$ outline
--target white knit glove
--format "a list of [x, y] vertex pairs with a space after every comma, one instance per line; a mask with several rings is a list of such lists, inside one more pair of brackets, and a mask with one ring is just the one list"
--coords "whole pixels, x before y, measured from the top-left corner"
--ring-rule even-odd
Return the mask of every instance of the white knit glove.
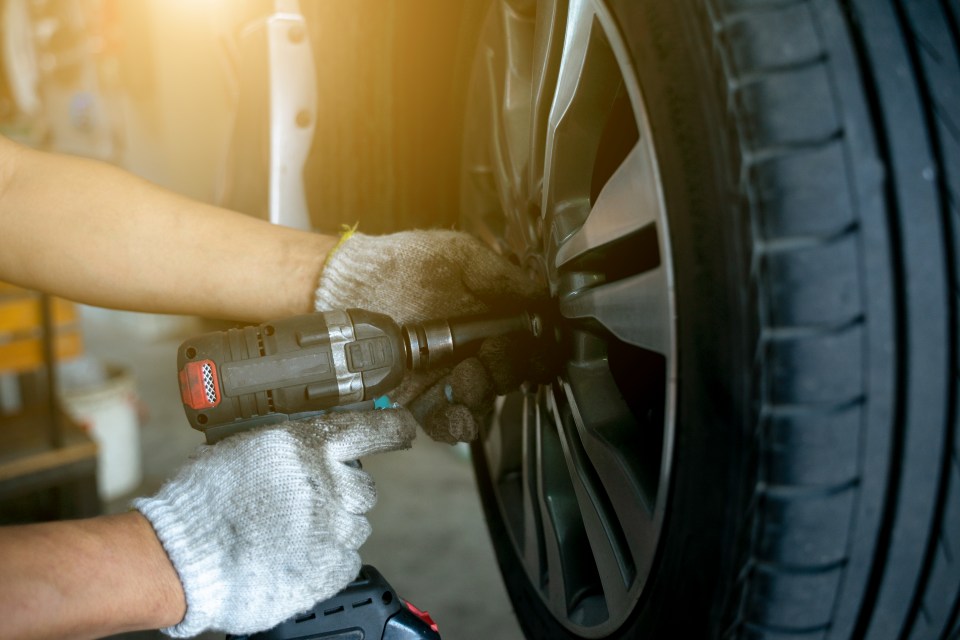
[[364, 515], [377, 501], [373, 480], [365, 471], [344, 464], [365, 455], [409, 447], [415, 433], [415, 424], [405, 411], [381, 410], [375, 421], [358, 412], [332, 413], [319, 418], [261, 428], [227, 438], [213, 446], [201, 445], [186, 466], [153, 497], [136, 499], [132, 505], [149, 520], [179, 576], [185, 592], [187, 607], [183, 621], [163, 631], [174, 637], [189, 637], [210, 629], [241, 635], [265, 630], [339, 592], [356, 577], [361, 565], [357, 550], [369, 536], [370, 526]]
[[[518, 309], [533, 298], [543, 297], [543, 287], [535, 282], [521, 269], [467, 233], [449, 230], [403, 231], [381, 237], [354, 233], [329, 256], [321, 274], [315, 304], [318, 311], [348, 308], [360, 308], [386, 314], [400, 324], [495, 311]], [[447, 442], [468, 441], [476, 437], [479, 422], [492, 407], [496, 393], [504, 393], [524, 379], [522, 372], [513, 368], [521, 359], [498, 357], [487, 359], [469, 358], [450, 371], [409, 375], [391, 398], [411, 408], [426, 432], [436, 440]], [[502, 351], [495, 344], [487, 352]]]
[[542, 293], [542, 289], [521, 269], [467, 233], [450, 230], [421, 230], [374, 236], [357, 233], [352, 235], [330, 255], [321, 273], [316, 299], [316, 310], [359, 308], [386, 314], [400, 324], [480, 313], [511, 305], [515, 306]]

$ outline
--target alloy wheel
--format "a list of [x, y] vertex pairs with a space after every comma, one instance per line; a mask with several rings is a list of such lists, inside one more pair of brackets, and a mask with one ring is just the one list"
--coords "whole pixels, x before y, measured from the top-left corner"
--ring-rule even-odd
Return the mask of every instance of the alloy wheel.
[[512, 556], [556, 622], [581, 637], [601, 637], [621, 627], [636, 609], [653, 566], [667, 511], [675, 423], [676, 341], [673, 277], [666, 213], [652, 134], [643, 104], [642, 91], [614, 19], [600, 0], [537, 3], [531, 0], [497, 0], [492, 3], [477, 47], [470, 84], [461, 186], [463, 224], [547, 286], [559, 312], [558, 348], [563, 350], [565, 366], [552, 384], [532, 386], [500, 399], [475, 448], [478, 471], [493, 489], [495, 516], [505, 524]]

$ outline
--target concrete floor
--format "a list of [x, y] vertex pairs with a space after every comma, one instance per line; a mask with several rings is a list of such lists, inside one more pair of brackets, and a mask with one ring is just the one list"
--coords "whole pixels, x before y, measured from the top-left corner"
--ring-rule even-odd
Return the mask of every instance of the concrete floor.
[[[445, 640], [516, 640], [523, 637], [504, 590], [487, 533], [466, 449], [435, 443], [421, 432], [412, 450], [370, 457], [362, 461], [377, 483], [380, 502], [369, 515], [374, 533], [360, 552], [364, 562], [378, 567], [400, 595], [433, 615]], [[145, 415], [141, 425], [143, 482], [135, 492], [107, 503], [108, 511], [126, 510], [132, 496], [150, 494], [169, 478], [203, 438], [187, 424], [180, 404], [175, 372], [177, 347], [184, 338], [203, 330], [196, 321], [83, 308], [81, 313], [87, 355], [127, 367], [134, 375]], [[129, 639], [160, 638], [157, 632], [123, 635]], [[218, 634], [206, 634], [202, 638], [221, 638]]]

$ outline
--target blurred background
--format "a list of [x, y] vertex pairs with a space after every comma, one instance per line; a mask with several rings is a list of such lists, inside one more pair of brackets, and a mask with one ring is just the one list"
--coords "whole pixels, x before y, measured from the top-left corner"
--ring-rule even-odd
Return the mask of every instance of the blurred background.
[[[107, 161], [184, 195], [269, 219], [271, 167], [294, 167], [311, 227], [326, 233], [359, 221], [361, 231], [378, 234], [413, 227], [455, 226], [457, 222], [457, 178], [465, 61], [482, 9], [480, 1], [415, 0], [0, 0], [0, 133], [33, 147]], [[0, 283], [0, 522], [7, 524], [123, 511], [132, 497], [155, 491], [201, 441], [183, 416], [175, 376], [176, 347], [186, 337], [224, 324], [207, 319], [148, 315], [78, 306]], [[435, 444], [421, 434], [413, 450], [364, 461], [380, 489], [380, 503], [370, 515], [375, 532], [363, 550], [364, 561], [376, 565], [401, 595], [433, 614], [445, 638], [521, 638], [494, 561], [472, 476], [468, 449]], [[293, 13], [302, 16], [303, 32], [284, 24], [287, 45], [310, 56], [271, 57], [271, 16]], [[302, 150], [301, 158], [269, 147], [280, 132]], [[282, 108], [295, 109], [287, 129], [279, 130], [276, 117]], [[286, 70], [287, 86], [270, 85], [278, 69]], [[278, 102], [283, 96], [305, 97], [303, 105]], [[156, 637], [154, 632], [124, 637]]]

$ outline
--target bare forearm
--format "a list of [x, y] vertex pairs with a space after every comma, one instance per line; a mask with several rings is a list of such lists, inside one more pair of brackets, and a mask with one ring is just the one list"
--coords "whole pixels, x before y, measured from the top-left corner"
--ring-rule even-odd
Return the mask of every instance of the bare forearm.
[[0, 138], [0, 250], [0, 279], [99, 306], [154, 312], [191, 314], [246, 320], [258, 320], [310, 311], [313, 291], [324, 257], [336, 240], [331, 237], [278, 227], [253, 218], [181, 197], [108, 165], [92, 161], [37, 152]]
[[94, 638], [130, 630], [166, 627], [178, 623], [185, 613], [185, 601], [179, 579], [150, 525], [137, 511], [118, 515], [82, 520], [0, 528], [0, 638]]

